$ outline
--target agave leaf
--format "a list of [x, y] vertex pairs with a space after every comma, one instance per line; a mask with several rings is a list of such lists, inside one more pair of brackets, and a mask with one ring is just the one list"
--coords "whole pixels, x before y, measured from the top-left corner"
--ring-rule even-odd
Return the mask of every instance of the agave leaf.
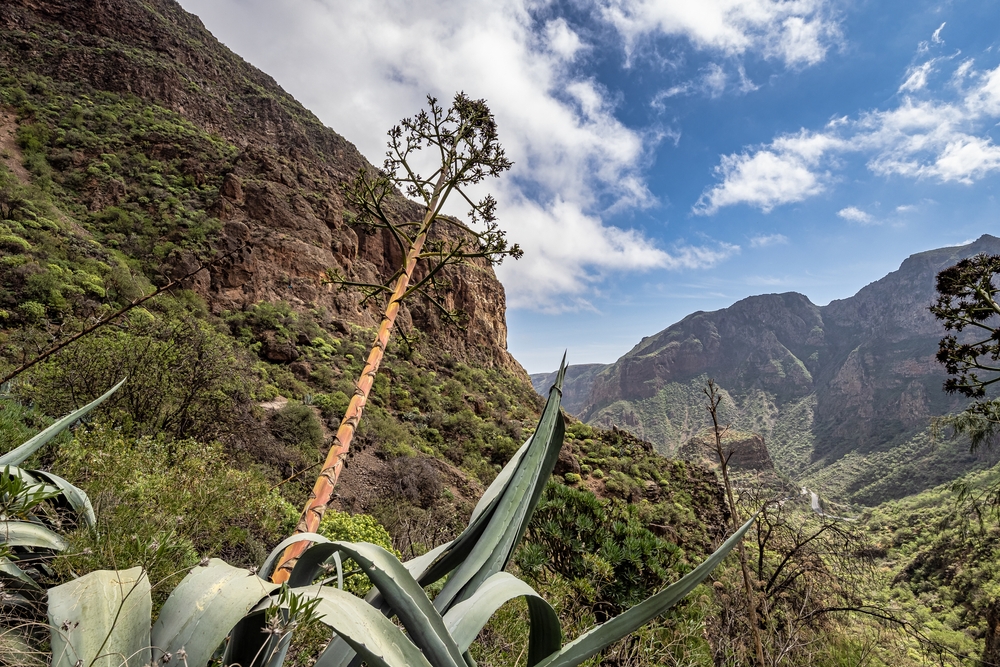
[[6, 558], [0, 557], [0, 579], [7, 578], [7, 586], [10, 586], [10, 580], [12, 579], [32, 589], [41, 590], [41, 586], [10, 560]]
[[445, 611], [453, 604], [470, 596], [490, 576], [504, 569], [527, 528], [528, 522], [556, 462], [563, 440], [565, 426], [560, 410], [561, 386], [565, 371], [565, 356], [555, 383], [551, 390], [534, 435], [498, 498], [482, 535], [435, 599], [434, 604], [437, 609]]
[[395, 556], [377, 545], [364, 543], [333, 542], [341, 551], [355, 561], [379, 591], [408, 632], [412, 640], [435, 666], [465, 667], [465, 661], [457, 645], [446, 628], [441, 615], [435, 608], [419, 584]]
[[340, 547], [335, 543], [327, 541], [319, 543], [314, 541], [313, 545], [306, 550], [298, 559], [287, 582], [290, 588], [305, 586], [312, 584], [325, 565], [332, 559], [336, 567], [338, 578], [338, 588], [343, 588], [343, 574], [342, 565], [339, 554]]
[[185, 648], [189, 665], [205, 665], [233, 627], [262, 599], [279, 587], [243, 569], [231, 566], [218, 559], [211, 559], [208, 565], [196, 567], [186, 576], [168, 598], [152, 631], [154, 658], [158, 660], [164, 653], [176, 653], [178, 649]]
[[298, 533], [287, 538], [280, 543], [272, 550], [259, 569], [258, 574], [263, 578], [269, 578], [278, 559], [287, 547], [295, 543], [303, 541], [308, 541], [315, 544], [330, 543], [329, 539], [316, 533]]
[[253, 610], [238, 621], [231, 631], [222, 658], [222, 665], [239, 665], [243, 667], [254, 667], [260, 665], [261, 657], [267, 655], [266, 647], [270, 640], [270, 636], [265, 633], [267, 623], [264, 611], [271, 603], [270, 598], [266, 598], [257, 605]]
[[277, 640], [275, 648], [269, 652], [269, 657], [263, 667], [281, 667], [286, 657], [292, 637], [292, 633], [288, 632]]
[[51, 530], [40, 525], [23, 521], [0, 521], [0, 544], [5, 544], [16, 547], [30, 547], [51, 549], [57, 551], [65, 550], [68, 545], [60, 536]]
[[713, 571], [740, 541], [758, 516], [758, 512], [701, 564], [681, 579], [665, 589], [603, 624], [596, 626], [565, 646], [558, 652], [539, 663], [539, 667], [575, 667], [616, 641], [630, 634], [678, 603]]
[[[459, 575], [466, 584], [479, 573], [479, 583], [490, 575], [502, 570], [527, 527], [527, 523], [556, 461], [564, 433], [564, 425], [559, 411], [562, 385], [566, 369], [564, 356], [558, 375], [535, 432], [508, 463], [487, 490], [477, 507], [468, 527], [453, 542], [440, 546], [431, 552], [409, 562], [406, 567], [422, 587], [432, 584], [460, 567], [466, 571], [453, 573], [445, 589], [452, 586], [446, 598], [443, 591], [435, 598], [434, 605], [439, 610], [446, 610], [463, 587], [457, 583]], [[316, 667], [345, 667], [352, 664], [353, 652], [341, 641], [334, 637], [321, 659], [324, 664]], [[515, 536], [508, 533], [505, 546], [503, 531], [515, 522], [510, 515], [518, 513], [510, 507], [517, 498], [521, 499], [520, 511], [522, 519]], [[371, 604], [389, 614], [393, 611], [385, 605], [380, 593], [375, 591], [366, 598]], [[493, 551], [485, 547], [484, 534], [489, 527], [493, 532]], [[466, 562], [475, 549], [480, 549], [478, 567]], [[492, 571], [482, 565], [493, 555]], [[501, 503], [507, 503], [507, 512], [500, 512]], [[474, 586], [468, 586], [468, 594], [474, 593]], [[530, 454], [532, 461], [525, 461]]]
[[61, 477], [52, 473], [44, 471], [31, 471], [47, 480], [60, 491], [72, 509], [83, 518], [88, 527], [92, 528], [96, 527], [96, 515], [90, 499], [84, 491]]
[[52, 667], [72, 667], [77, 664], [96, 667], [138, 667], [150, 663], [150, 623], [151, 605], [149, 580], [140, 566], [125, 571], [95, 571], [62, 585], [48, 590], [48, 619], [51, 633]]
[[[311, 598], [316, 597], [322, 598], [316, 609], [319, 620], [330, 627], [371, 667], [441, 667], [432, 663], [400, 629], [376, 609], [363, 600], [343, 591], [329, 587], [311, 586], [292, 590]], [[320, 656], [314, 667], [330, 667], [329, 649]]]
[[546, 657], [560, 649], [562, 633], [558, 616], [552, 607], [529, 585], [508, 573], [500, 572], [490, 577], [470, 598], [453, 606], [444, 616], [445, 624], [461, 650], [467, 651], [476, 637], [492, 616], [503, 604], [517, 597], [525, 597], [529, 607], [530, 625], [528, 666], [532, 667]]
[[63, 430], [101, 404], [124, 384], [125, 378], [106, 393], [85, 406], [62, 418], [18, 447], [0, 457], [0, 466], [7, 465], [19, 465], [32, 454]]
[[470, 518], [470, 524], [476, 520], [479, 516], [489, 509], [490, 505], [498, 498], [506, 486], [531, 443], [533, 436], [529, 436], [519, 449], [514, 454], [483, 494], [473, 511]]

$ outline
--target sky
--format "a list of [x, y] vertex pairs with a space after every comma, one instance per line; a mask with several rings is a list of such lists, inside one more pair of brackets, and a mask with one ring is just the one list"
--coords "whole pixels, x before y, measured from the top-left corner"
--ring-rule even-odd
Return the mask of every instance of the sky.
[[498, 201], [499, 222], [526, 255], [496, 268], [507, 294], [510, 352], [532, 373], [554, 370], [565, 349], [570, 363], [611, 363], [640, 341], [696, 311], [718, 310], [752, 294], [797, 291], [819, 305], [850, 296], [894, 269], [910, 254], [1000, 233], [996, 192], [1000, 178], [1000, 6], [980, 0], [562, 0], [180, 0], [221, 42], [266, 73], [376, 164], [383, 162], [386, 129], [423, 108], [427, 94], [448, 101], [457, 91], [488, 100], [513, 169], [487, 186]]

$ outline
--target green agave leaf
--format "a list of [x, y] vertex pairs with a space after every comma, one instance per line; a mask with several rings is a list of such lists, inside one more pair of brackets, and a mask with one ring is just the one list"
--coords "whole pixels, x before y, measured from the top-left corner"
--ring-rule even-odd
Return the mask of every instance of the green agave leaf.
[[[346, 592], [329, 587], [311, 586], [292, 590], [293, 592], [322, 598], [316, 610], [320, 621], [332, 628], [370, 667], [442, 667], [432, 663], [396, 625], [368, 603]], [[314, 667], [327, 667], [331, 664], [328, 649], [317, 661]]]
[[175, 653], [182, 648], [186, 649], [188, 665], [205, 665], [233, 628], [259, 601], [279, 587], [243, 569], [231, 566], [218, 559], [211, 559], [208, 565], [195, 567], [170, 595], [163, 607], [151, 635], [155, 660], [167, 653]]
[[529, 606], [530, 627], [528, 661], [530, 667], [561, 648], [562, 632], [558, 616], [552, 607], [529, 585], [508, 573], [500, 572], [488, 578], [471, 597], [455, 605], [445, 614], [444, 619], [447, 628], [462, 651], [467, 651], [481, 630], [497, 610], [505, 603], [517, 597], [525, 597]]
[[681, 579], [665, 589], [603, 624], [596, 626], [565, 646], [558, 652], [539, 663], [539, 667], [575, 667], [613, 643], [635, 631], [679, 602], [708, 576], [724, 559], [740, 541], [758, 516], [758, 512], [701, 564]]
[[330, 543], [329, 539], [316, 533], [301, 533], [290, 536], [277, 545], [270, 553], [258, 570], [258, 574], [263, 578], [269, 579], [277, 562], [281, 555], [287, 547], [295, 543], [303, 541], [309, 541], [315, 544]]
[[443, 553], [452, 547], [453, 541], [442, 544], [422, 555], [403, 563], [406, 568], [414, 578], [419, 580], [429, 565], [433, 562]]
[[65, 550], [68, 545], [59, 535], [49, 529], [37, 524], [14, 520], [9, 521], [0, 521], [0, 544], [6, 544], [10, 546], [44, 548], [60, 551]]
[[414, 644], [421, 649], [431, 663], [437, 667], [465, 667], [465, 661], [458, 646], [447, 630], [441, 614], [437, 611], [419, 584], [400, 561], [392, 554], [377, 545], [366, 543], [333, 542], [337, 548], [356, 562], [376, 587], [406, 629]]
[[535, 432], [524, 454], [518, 462], [490, 514], [487, 525], [467, 556], [452, 574], [434, 602], [436, 608], [444, 612], [453, 604], [470, 596], [488, 577], [505, 568], [516, 546], [521, 539], [546, 483], [550, 477], [563, 441], [565, 427], [560, 409], [562, 380], [565, 374], [565, 356], [555, 383], [552, 388]]
[[287, 655], [292, 637], [292, 633], [288, 632], [277, 641], [277, 646], [270, 652], [270, 656], [263, 667], [281, 667]]
[[140, 566], [125, 571], [96, 571], [57, 587], [48, 590], [48, 619], [51, 633], [52, 667], [72, 667], [78, 663], [90, 667], [138, 667], [150, 663], [150, 624], [151, 604], [149, 580]]
[[288, 585], [292, 588], [306, 586], [312, 583], [324, 568], [323, 566], [332, 559], [336, 567], [338, 579], [338, 588], [343, 588], [343, 571], [339, 552], [341, 548], [334, 543], [327, 541], [322, 543], [315, 543], [300, 556], [288, 579]]
[[0, 578], [8, 578], [7, 586], [10, 587], [10, 579], [16, 580], [20, 584], [33, 589], [41, 590], [41, 586], [33, 579], [29, 576], [9, 559], [0, 557]]
[[[477, 506], [469, 525], [455, 540], [407, 563], [406, 567], [422, 587], [432, 584], [460, 567], [466, 568], [468, 559], [475, 549], [480, 549], [478, 566], [468, 567], [461, 578], [467, 583], [479, 572], [482, 580], [494, 573], [502, 570], [527, 527], [527, 523], [556, 461], [564, 433], [564, 425], [559, 411], [562, 385], [566, 369], [564, 356], [560, 370], [535, 432], [510, 460], [487, 490]], [[353, 651], [335, 637], [323, 655], [324, 667], [346, 667], [353, 664]], [[515, 535], [507, 535], [508, 547], [499, 546], [504, 538], [502, 531], [512, 523], [511, 499], [517, 497], [528, 501], [520, 506], [523, 519]], [[445, 587], [452, 586], [447, 597], [437, 596], [434, 602], [435, 608], [445, 611], [464, 586], [454, 583], [461, 573], [455, 572]], [[376, 590], [365, 599], [388, 615], [393, 612]], [[492, 551], [484, 546], [484, 534], [489, 526], [493, 530]], [[495, 554], [493, 570], [483, 569], [483, 564]], [[498, 511], [502, 502], [508, 503], [506, 514]], [[530, 451], [533, 458], [529, 461], [524, 460]], [[470, 586], [469, 595], [475, 590]]]
[[60, 491], [72, 509], [83, 518], [88, 527], [92, 528], [96, 527], [96, 515], [90, 499], [84, 491], [61, 477], [52, 473], [44, 471], [32, 471], [32, 473], [41, 477], [49, 482]]
[[101, 404], [123, 385], [126, 380], [124, 379], [107, 392], [92, 402], [62, 418], [18, 447], [0, 457], [0, 466], [7, 465], [18, 465], [66, 428]]

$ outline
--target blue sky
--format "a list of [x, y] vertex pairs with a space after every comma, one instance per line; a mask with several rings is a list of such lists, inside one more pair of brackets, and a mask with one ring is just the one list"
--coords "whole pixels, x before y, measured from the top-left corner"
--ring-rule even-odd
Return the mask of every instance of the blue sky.
[[500, 222], [526, 250], [525, 258], [498, 268], [508, 299], [509, 349], [531, 373], [552, 370], [567, 347], [571, 363], [612, 362], [639, 341], [697, 310], [716, 310], [752, 294], [798, 290], [819, 304], [846, 297], [895, 268], [910, 254], [1000, 232], [995, 189], [1000, 185], [1000, 9], [993, 2], [775, 0], [609, 0], [549, 2], [542, 0], [368, 0], [181, 0], [221, 41], [262, 70], [379, 164], [387, 127], [418, 110], [428, 92], [446, 100], [459, 89], [490, 101], [514, 170], [489, 187], [500, 202]]

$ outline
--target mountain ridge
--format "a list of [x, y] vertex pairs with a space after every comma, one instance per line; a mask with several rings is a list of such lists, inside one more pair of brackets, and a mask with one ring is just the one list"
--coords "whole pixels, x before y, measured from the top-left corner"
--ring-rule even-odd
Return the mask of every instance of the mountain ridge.
[[[819, 307], [797, 292], [750, 296], [718, 311], [692, 313], [669, 327], [643, 339], [612, 365], [588, 365], [573, 388], [576, 398], [572, 404], [580, 418], [593, 425], [623, 427], [653, 442], [661, 454], [675, 455], [686, 441], [708, 425], [698, 388], [711, 377], [725, 390], [725, 416], [740, 428], [763, 434], [780, 470], [796, 477], [813, 475], [848, 456], [881, 456], [925, 431], [931, 418], [961, 408], [962, 401], [941, 391], [945, 373], [935, 359], [937, 344], [944, 331], [926, 308], [933, 302], [935, 273], [963, 258], [982, 252], [1000, 254], [1000, 238], [985, 234], [969, 245], [934, 249], [909, 256], [898, 269], [860, 289], [855, 295]], [[958, 466], [977, 464], [977, 457], [966, 457]], [[542, 382], [543, 373], [531, 377]]]

